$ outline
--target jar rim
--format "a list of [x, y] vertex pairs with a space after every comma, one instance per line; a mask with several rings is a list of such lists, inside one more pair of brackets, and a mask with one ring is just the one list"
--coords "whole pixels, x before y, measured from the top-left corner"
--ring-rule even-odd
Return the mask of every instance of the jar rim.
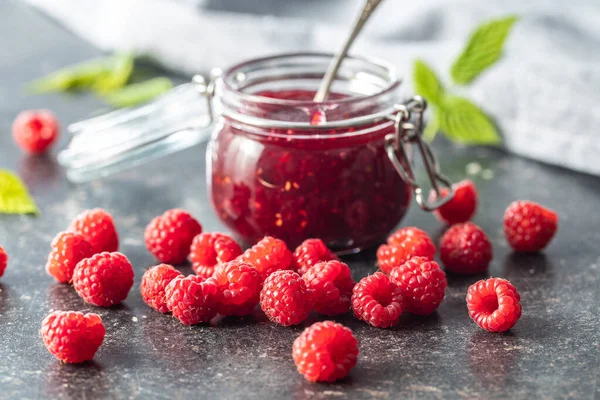
[[364, 62], [380, 68], [388, 73], [390, 77], [388, 85], [380, 91], [372, 94], [360, 96], [351, 96], [338, 99], [327, 99], [322, 102], [315, 102], [312, 100], [299, 100], [281, 99], [263, 96], [255, 94], [247, 93], [233, 87], [230, 82], [230, 78], [240, 72], [239, 70], [250, 65], [264, 62], [305, 57], [320, 57], [331, 59], [335, 56], [333, 53], [313, 52], [295, 52], [291, 53], [283, 53], [270, 56], [255, 58], [236, 64], [230, 67], [223, 72], [220, 78], [224, 88], [228, 91], [247, 101], [258, 104], [273, 105], [307, 106], [319, 104], [326, 106], [331, 104], [350, 103], [358, 101], [363, 101], [389, 93], [395, 90], [402, 83], [402, 79], [397, 76], [395, 67], [392, 64], [380, 59], [368, 56], [352, 55], [346, 56], [346, 59]]

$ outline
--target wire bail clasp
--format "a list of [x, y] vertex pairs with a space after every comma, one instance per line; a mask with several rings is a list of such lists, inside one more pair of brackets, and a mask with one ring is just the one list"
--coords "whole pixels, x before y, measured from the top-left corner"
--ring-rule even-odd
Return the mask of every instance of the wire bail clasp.
[[[440, 173], [437, 161], [429, 145], [422, 140], [423, 124], [423, 115], [427, 106], [426, 100], [420, 96], [415, 96], [404, 104], [397, 104], [395, 108], [396, 112], [394, 117], [395, 133], [386, 135], [385, 140], [385, 146], [388, 157], [403, 180], [410, 185], [415, 195], [417, 203], [424, 211], [433, 211], [450, 201], [454, 194], [450, 180]], [[436, 199], [429, 200], [417, 181], [413, 170], [410, 150], [411, 144], [417, 147], [423, 161], [430, 183], [436, 194]], [[442, 197], [441, 191], [444, 187], [449, 193]]]

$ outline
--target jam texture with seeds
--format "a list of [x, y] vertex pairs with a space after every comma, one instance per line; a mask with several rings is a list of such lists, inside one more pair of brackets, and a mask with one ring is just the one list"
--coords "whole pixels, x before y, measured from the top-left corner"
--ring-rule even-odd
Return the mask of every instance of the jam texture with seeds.
[[[321, 238], [332, 250], [345, 250], [368, 247], [380, 240], [394, 228], [406, 212], [410, 199], [409, 189], [394, 169], [385, 151], [383, 138], [393, 131], [393, 123], [386, 121], [366, 127], [331, 129], [270, 129], [246, 125], [224, 118], [212, 140], [209, 157], [212, 203], [219, 217], [247, 243], [252, 244], [267, 235], [283, 239], [291, 249], [310, 237]], [[267, 97], [304, 100], [311, 99], [314, 92], [294, 90], [263, 93]], [[308, 109], [303, 116], [299, 116], [297, 107], [291, 113], [289, 121], [315, 122], [314, 112]], [[263, 118], [281, 119], [281, 114], [288, 111], [278, 109], [275, 104], [264, 110]], [[328, 120], [337, 111], [333, 109], [319, 115], [318, 121]], [[350, 112], [342, 118], [358, 117]]]

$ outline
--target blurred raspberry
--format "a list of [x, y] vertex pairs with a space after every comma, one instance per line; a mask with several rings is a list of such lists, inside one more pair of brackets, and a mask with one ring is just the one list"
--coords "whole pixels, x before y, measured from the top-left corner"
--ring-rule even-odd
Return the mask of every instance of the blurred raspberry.
[[433, 260], [436, 251], [435, 246], [429, 237], [425, 234], [415, 234], [411, 236], [405, 236], [403, 240], [399, 242], [399, 236], [394, 237], [394, 244], [381, 245], [377, 251], [378, 267], [384, 272], [389, 274], [392, 269], [401, 265], [413, 257], [424, 257]]
[[[477, 209], [478, 196], [476, 188], [473, 182], [467, 179], [454, 184], [452, 186], [454, 190], [454, 197], [447, 203], [437, 209], [434, 214], [441, 222], [449, 224], [463, 223], [471, 219]], [[441, 191], [442, 198], [448, 195], [449, 191], [447, 188], [442, 188]], [[432, 190], [430, 194], [430, 201], [436, 200], [436, 193]]]
[[558, 227], [558, 217], [555, 212], [537, 203], [529, 201], [516, 201], [509, 205], [504, 215], [504, 232], [508, 242], [515, 251], [522, 252], [536, 252], [545, 248], [555, 235]]
[[42, 109], [43, 110], [29, 110], [21, 112], [16, 118], [13, 123], [12, 128], [13, 139], [20, 148], [25, 151], [32, 154], [40, 154], [46, 152], [56, 141], [60, 135], [60, 127], [57, 119], [51, 111]]
[[0, 246], [0, 277], [2, 277], [6, 269], [8, 262], [8, 257], [4, 249]]
[[406, 240], [411, 240], [416, 237], [424, 237], [429, 238], [428, 234], [424, 231], [418, 228], [410, 226], [411, 227], [404, 227], [399, 229], [392, 234], [388, 237], [387, 242], [390, 245], [399, 245], [403, 244]]

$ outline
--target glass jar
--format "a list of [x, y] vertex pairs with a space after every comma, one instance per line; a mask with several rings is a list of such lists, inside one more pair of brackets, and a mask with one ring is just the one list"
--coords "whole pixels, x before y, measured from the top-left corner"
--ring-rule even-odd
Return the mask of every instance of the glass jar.
[[362, 58], [348, 58], [344, 62], [327, 101], [315, 104], [312, 99], [331, 58], [327, 55], [293, 54], [254, 60], [233, 67], [224, 72], [216, 84], [215, 103], [218, 117], [207, 154], [207, 179], [213, 207], [221, 220], [245, 242], [251, 244], [268, 235], [283, 239], [292, 249], [307, 238], [320, 238], [332, 249], [338, 252], [353, 252], [370, 246], [382, 240], [402, 219], [410, 203], [411, 187], [398, 173], [388, 157], [385, 142], [387, 136], [395, 132], [394, 120], [389, 118], [399, 100], [398, 88], [400, 83], [392, 67], [384, 63]]
[[[400, 81], [391, 65], [368, 58], [347, 57], [342, 64], [327, 100], [318, 104], [312, 100], [331, 60], [331, 55], [297, 53], [257, 59], [231, 67], [208, 83], [199, 75], [191, 83], [181, 86], [154, 102], [134, 109], [122, 110], [71, 125], [68, 129], [74, 137], [69, 147], [59, 155], [59, 162], [66, 168], [69, 179], [79, 182], [89, 180], [175, 152], [210, 138], [207, 154], [207, 178], [212, 204], [219, 218], [249, 246], [267, 235], [283, 239], [292, 249], [307, 238], [320, 238], [333, 250], [339, 253], [355, 252], [381, 241], [401, 220], [408, 208], [412, 191], [422, 209], [431, 210], [452, 198], [440, 195], [441, 186], [449, 188], [451, 184], [439, 172], [431, 150], [420, 138], [425, 101], [417, 97], [403, 103], [399, 93]], [[411, 169], [411, 145], [418, 148], [432, 186], [438, 193], [437, 200], [429, 204]]]

